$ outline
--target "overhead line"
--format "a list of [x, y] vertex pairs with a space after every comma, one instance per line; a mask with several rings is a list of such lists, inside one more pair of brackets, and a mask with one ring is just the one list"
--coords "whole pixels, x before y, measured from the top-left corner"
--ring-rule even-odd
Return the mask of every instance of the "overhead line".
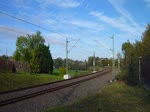
[[0, 13], [12, 18], [16, 19], [23, 22], [27, 23], [40, 28], [47, 31], [55, 33], [61, 36], [66, 37], [54, 31], [48, 29], [40, 26], [40, 25], [35, 24], [22, 19], [11, 15], [0, 11]]
[[[1, 4], [0, 3], [0, 8], [4, 10], [8, 11], [12, 13], [16, 14], [18, 14], [5, 6]], [[40, 22], [38, 19], [34, 18], [31, 17], [27, 15], [21, 14], [21, 16], [27, 17], [38, 22]]]
[[[11, 16], [13, 18], [21, 21], [32, 25], [40, 28], [47, 31], [53, 32], [61, 36], [65, 37], [67, 37], [54, 31], [48, 29], [36, 24], [22, 19], [11, 15], [6, 13], [4, 14], [10, 17]], [[12, 11], [12, 10], [5, 6], [1, 4], [1, 8], [5, 10], [9, 11], [15, 14], [17, 14], [17, 13]], [[27, 17], [38, 22], [41, 22], [36, 18], [31, 17], [29, 16], [23, 15], [21, 16]], [[15, 32], [20, 33], [20, 32], [12, 30], [7, 28], [8, 29], [5, 28], [3, 29], [9, 30]], [[49, 10], [49, 8], [47, 7], [45, 8]], [[3, 14], [5, 13], [3, 12], [2, 12]], [[72, 29], [71, 26], [70, 28]], [[35, 8], [35, 7], [34, 6], [34, 8]], [[62, 23], [61, 22], [61, 24], [62, 24]], [[24, 34], [25, 34], [25, 33], [24, 32]], [[87, 44], [87, 43], [86, 42], [86, 44]]]
[[2, 29], [14, 32], [27, 35], [28, 34], [20, 31], [19, 31], [6, 27], [0, 25], [0, 29]]

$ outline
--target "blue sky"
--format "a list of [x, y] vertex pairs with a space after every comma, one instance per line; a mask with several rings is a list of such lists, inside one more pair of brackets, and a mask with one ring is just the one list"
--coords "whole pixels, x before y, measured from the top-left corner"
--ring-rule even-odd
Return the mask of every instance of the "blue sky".
[[[146, 26], [150, 19], [150, 0], [1, 0], [0, 7], [0, 55], [6, 54], [10, 56], [12, 55], [16, 48], [16, 40], [19, 36], [28, 34], [32, 34], [37, 31], [41, 31], [43, 36], [46, 40], [45, 44], [50, 46], [51, 54], [54, 59], [58, 57], [65, 58], [66, 54], [66, 46], [66, 36], [69, 41], [69, 49], [76, 43], [77, 39], [80, 39], [76, 46], [73, 48], [69, 54], [69, 58], [76, 60], [84, 60], [93, 55], [94, 50], [97, 57], [105, 57], [110, 58], [112, 53], [109, 49], [112, 49], [112, 40], [111, 38], [114, 34], [115, 46], [115, 54], [121, 52], [121, 48], [122, 44], [128, 40], [133, 43], [136, 40], [141, 40], [142, 33], [144, 32]], [[15, 17], [31, 23], [37, 25], [36, 27], [32, 25], [14, 18]], [[44, 28], [50, 30], [48, 31], [40, 28], [40, 27]]]

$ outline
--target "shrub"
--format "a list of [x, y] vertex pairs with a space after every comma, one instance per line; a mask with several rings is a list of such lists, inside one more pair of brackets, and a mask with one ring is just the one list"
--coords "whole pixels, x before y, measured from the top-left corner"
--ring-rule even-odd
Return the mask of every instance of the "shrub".
[[65, 73], [66, 75], [66, 68], [62, 67], [59, 68], [60, 74], [62, 77]]
[[15, 64], [10, 60], [4, 57], [0, 57], [0, 72], [14, 72], [12, 73], [16, 72]]
[[118, 73], [116, 78], [121, 81], [124, 81], [126, 79], [125, 75], [126, 77], [127, 71], [128, 70], [124, 70]]

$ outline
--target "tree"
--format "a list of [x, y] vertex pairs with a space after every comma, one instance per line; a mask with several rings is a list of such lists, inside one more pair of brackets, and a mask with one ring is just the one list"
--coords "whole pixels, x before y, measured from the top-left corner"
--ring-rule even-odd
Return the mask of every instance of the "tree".
[[131, 59], [132, 54], [133, 56], [134, 47], [129, 41], [122, 44], [122, 50], [124, 54], [124, 67], [127, 67], [128, 66]]
[[92, 67], [93, 65], [93, 56], [89, 56], [91, 57], [88, 57], [88, 67]]
[[139, 50], [141, 46], [140, 47], [140, 42], [136, 41], [136, 42], [135, 44], [131, 44], [128, 40], [128, 42], [123, 43], [122, 48], [123, 54], [124, 52], [124, 57], [123, 68], [126, 69], [127, 69], [127, 71], [125, 75], [125, 78], [122, 79], [125, 79], [128, 84], [135, 85], [138, 83], [138, 73], [139, 75], [138, 70], [138, 65], [139, 57], [140, 53], [139, 55]]
[[[122, 50], [124, 54], [124, 60], [123, 65], [124, 69], [128, 70], [127, 71], [125, 75], [125, 79], [127, 82], [128, 83], [134, 85], [138, 84], [139, 80], [139, 73], [141, 78], [140, 77], [140, 81], [141, 79], [145, 82], [149, 82], [150, 78], [150, 69], [148, 67], [150, 66], [149, 62], [150, 64], [150, 43], [149, 45], [150, 41], [150, 25], [148, 24], [144, 33], [143, 32], [142, 41], [136, 41], [135, 43], [131, 44], [129, 41], [123, 44], [122, 46]], [[140, 70], [141, 68], [141, 73], [140, 73], [139, 72], [139, 63], [141, 67]], [[142, 57], [142, 59], [139, 58]], [[140, 61], [141, 63], [138, 62]]]
[[148, 24], [144, 33], [143, 32], [142, 41], [143, 53], [142, 53], [144, 57], [149, 57], [150, 55], [150, 24]]
[[30, 64], [31, 70], [31, 72], [38, 73], [52, 73], [53, 71], [53, 62], [50, 51], [49, 50], [49, 46], [45, 46], [44, 43], [45, 41], [43, 37], [42, 37], [40, 32], [39, 31], [35, 34], [29, 35], [29, 34], [26, 36], [21, 36], [17, 38], [16, 46], [16, 50], [14, 54], [14, 59], [17, 60], [26, 61]]
[[53, 71], [53, 61], [49, 50], [49, 46], [46, 46], [41, 44], [38, 48], [33, 51], [32, 55], [32, 59], [30, 61], [31, 71], [35, 73], [50, 73], [50, 75]]
[[51, 54], [49, 50], [49, 46], [42, 45], [38, 48], [40, 48], [39, 52], [40, 54], [39, 53], [40, 57], [40, 72], [43, 73], [48, 73], [52, 74], [53, 70], [53, 60]]
[[58, 69], [61, 67], [63, 67], [63, 63], [64, 63], [62, 58], [58, 57], [57, 59], [54, 59], [54, 67]]
[[16, 50], [14, 54], [14, 59], [16, 60], [20, 60], [30, 62], [31, 57], [32, 59], [32, 55], [31, 55], [33, 50], [39, 46], [40, 44], [44, 44], [45, 41], [43, 37], [42, 37], [40, 32], [39, 31], [35, 34], [29, 35], [29, 34], [25, 37], [26, 36], [21, 36], [17, 38], [16, 46]]
[[150, 84], [150, 68], [149, 70], [150, 62], [150, 24], [148, 24], [145, 31], [142, 36], [142, 56], [141, 54], [142, 58], [142, 61], [141, 59], [142, 65], [141, 64], [142, 68], [142, 70], [141, 68], [142, 72], [141, 70], [143, 78], [145, 82]]
[[32, 59], [30, 61], [31, 72], [34, 73], [40, 73], [40, 58], [38, 53], [38, 49], [37, 49], [33, 51], [32, 54]]

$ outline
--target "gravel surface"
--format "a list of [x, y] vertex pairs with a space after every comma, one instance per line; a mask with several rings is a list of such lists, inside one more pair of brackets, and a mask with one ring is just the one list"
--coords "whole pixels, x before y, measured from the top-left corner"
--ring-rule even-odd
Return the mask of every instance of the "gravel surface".
[[109, 73], [102, 76], [96, 78], [89, 81], [84, 82], [67, 88], [52, 92], [53, 93], [47, 93], [43, 95], [38, 96], [30, 99], [24, 100], [20, 102], [15, 103], [7, 106], [0, 107], [0, 112], [41, 112], [48, 109], [49, 108], [55, 106], [64, 105], [69, 104], [79, 99], [88, 95], [96, 94], [96, 93], [108, 84], [109, 84], [108, 81], [112, 79], [112, 73]]

